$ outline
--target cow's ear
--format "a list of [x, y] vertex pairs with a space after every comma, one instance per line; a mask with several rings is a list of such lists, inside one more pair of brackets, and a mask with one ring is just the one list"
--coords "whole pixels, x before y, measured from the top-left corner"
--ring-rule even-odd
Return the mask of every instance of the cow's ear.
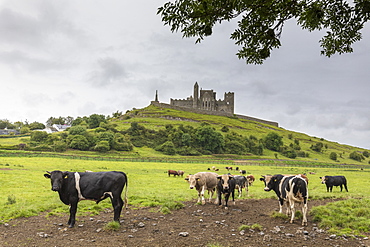
[[64, 171], [62, 174], [63, 178], [67, 178], [68, 176], [68, 171]]
[[196, 178], [196, 181], [199, 181], [200, 179], [201, 178]]
[[51, 178], [50, 174], [44, 174], [45, 179], [46, 178], [50, 178], [49, 179]]
[[183, 179], [188, 181], [190, 179], [188, 178]]
[[217, 178], [219, 181], [222, 177], [221, 176], [217, 176]]
[[322, 179], [322, 177], [318, 177], [321, 179]]
[[260, 178], [260, 181], [264, 181], [264, 178]]

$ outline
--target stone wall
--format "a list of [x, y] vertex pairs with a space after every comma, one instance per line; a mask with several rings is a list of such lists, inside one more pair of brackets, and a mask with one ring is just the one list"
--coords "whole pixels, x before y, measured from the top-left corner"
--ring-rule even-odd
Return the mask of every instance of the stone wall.
[[242, 119], [258, 122], [276, 127], [279, 127], [277, 122], [269, 121], [251, 117], [242, 115], [227, 113], [229, 112], [212, 111], [189, 108], [171, 105], [163, 103], [160, 103], [156, 101], [151, 101], [151, 105], [152, 105], [163, 108], [167, 108], [176, 110], [185, 111], [201, 114], [212, 115], [222, 116], [231, 117], [236, 117]]

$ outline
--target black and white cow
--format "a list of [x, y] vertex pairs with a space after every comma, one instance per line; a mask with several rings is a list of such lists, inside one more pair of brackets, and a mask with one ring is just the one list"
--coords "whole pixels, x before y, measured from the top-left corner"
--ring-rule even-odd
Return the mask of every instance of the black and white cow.
[[[61, 201], [65, 204], [70, 206], [70, 215], [68, 223], [69, 227], [73, 227], [75, 223], [75, 217], [77, 209], [77, 205], [80, 200], [93, 200], [97, 203], [109, 197], [111, 200], [114, 211], [114, 220], [119, 222], [120, 215], [123, 205], [127, 205], [127, 182], [128, 182], [126, 174], [122, 172], [113, 171], [107, 172], [70, 172], [64, 171], [64, 172], [56, 170], [57, 171], [48, 172], [43, 175], [47, 178], [51, 179], [52, 190], [58, 192]], [[126, 184], [124, 201], [121, 199], [121, 194]]]
[[235, 187], [238, 191], [238, 197], [240, 198], [242, 195], [242, 191], [245, 187], [246, 193], [248, 193], [248, 184], [249, 186], [247, 178], [244, 176], [236, 175], [233, 177], [235, 181], [235, 185], [236, 185]]
[[327, 192], [332, 192], [333, 185], [334, 186], [340, 186], [340, 190], [342, 193], [343, 185], [345, 189], [348, 193], [347, 185], [347, 181], [345, 177], [343, 176], [323, 176], [325, 177], [320, 177], [321, 181], [322, 179], [322, 184], [326, 184], [327, 190]]
[[308, 192], [308, 188], [306, 180], [300, 175], [290, 176], [286, 176], [279, 174], [280, 175], [268, 176], [264, 176], [264, 180], [260, 180], [265, 182], [265, 186], [264, 190], [269, 191], [274, 190], [277, 196], [278, 196], [280, 209], [279, 212], [282, 213], [282, 209], [285, 200], [287, 207], [287, 216], [291, 215], [290, 223], [293, 223], [295, 216], [295, 203], [303, 203], [302, 210], [303, 219], [302, 221], [302, 225], [305, 226], [307, 225], [307, 208]]
[[217, 177], [218, 181], [217, 186], [217, 200], [219, 205], [223, 205], [222, 204], [221, 198], [223, 194], [224, 195], [225, 201], [225, 209], [228, 209], [228, 201], [231, 194], [232, 198], [232, 199], [235, 205], [235, 185], [236, 187], [235, 181], [233, 176], [228, 174], [224, 174]]

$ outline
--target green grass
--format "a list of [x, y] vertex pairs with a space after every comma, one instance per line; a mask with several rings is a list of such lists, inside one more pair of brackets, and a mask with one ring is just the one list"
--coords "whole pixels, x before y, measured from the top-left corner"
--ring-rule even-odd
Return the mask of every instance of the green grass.
[[352, 199], [330, 203], [328, 205], [315, 207], [310, 212], [313, 216], [314, 221], [318, 222], [321, 228], [330, 228], [329, 232], [341, 235], [345, 234], [348, 235], [357, 235], [366, 232], [370, 232], [370, 210], [369, 206], [370, 202], [370, 198], [358, 200], [359, 199]]
[[[68, 214], [69, 208], [61, 202], [56, 192], [51, 191], [50, 181], [42, 176], [47, 171], [57, 170], [68, 171], [108, 171], [113, 170], [124, 171], [128, 177], [128, 197], [131, 210], [140, 207], [149, 207], [166, 214], [183, 207], [183, 202], [192, 200], [196, 202], [197, 194], [194, 190], [190, 190], [186, 181], [180, 177], [168, 177], [167, 169], [184, 170], [186, 175], [205, 170], [215, 164], [189, 163], [130, 162], [83, 160], [59, 158], [33, 157], [0, 157], [0, 208], [0, 223], [8, 222], [10, 219], [35, 215], [45, 211], [50, 215]], [[338, 199], [349, 199], [350, 204], [344, 206], [340, 204], [321, 208], [322, 212], [310, 208], [316, 220], [324, 227], [332, 228], [333, 232], [343, 228], [353, 232], [366, 230], [369, 224], [365, 222], [354, 224], [363, 218], [370, 218], [366, 207], [370, 201], [370, 192], [368, 188], [368, 177], [370, 171], [357, 169], [345, 169], [325, 167], [321, 168], [315, 168], [284, 166], [267, 166], [249, 165], [240, 167], [256, 177], [256, 181], [249, 189], [248, 197], [244, 193], [242, 199], [254, 198], [252, 199], [272, 198], [276, 199], [275, 192], [267, 192], [263, 190], [264, 185], [258, 178], [264, 174], [288, 174], [307, 173], [309, 180], [309, 200], [329, 198]], [[339, 188], [334, 187], [332, 193], [327, 192], [319, 177], [326, 175], [343, 175], [347, 178], [349, 192], [340, 192]], [[77, 215], [97, 215], [106, 208], [112, 208], [108, 199], [98, 204], [91, 201], [83, 201], [79, 203]], [[330, 221], [325, 215], [334, 215], [336, 212], [339, 223]], [[222, 164], [214, 165], [220, 169], [219, 174], [228, 173]], [[345, 221], [350, 221], [356, 219], [351, 226], [343, 223]], [[336, 208], [342, 208], [348, 210], [335, 212]], [[357, 209], [355, 206], [365, 204]], [[316, 175], [308, 174], [315, 171]], [[232, 174], [239, 174], [235, 170]]]

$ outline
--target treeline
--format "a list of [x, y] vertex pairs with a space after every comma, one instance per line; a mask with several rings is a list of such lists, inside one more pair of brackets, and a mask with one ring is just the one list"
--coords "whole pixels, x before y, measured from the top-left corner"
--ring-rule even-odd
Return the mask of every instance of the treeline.
[[[126, 130], [119, 130], [111, 117], [97, 114], [93, 114], [87, 117], [78, 117], [74, 119], [70, 117], [64, 118], [48, 118], [47, 125], [49, 126], [53, 124], [68, 124], [73, 125], [65, 131], [50, 134], [44, 131], [29, 131], [31, 140], [16, 146], [1, 146], [2, 149], [21, 149], [35, 151], [46, 151], [63, 152], [69, 149], [73, 149], [87, 151], [107, 152], [112, 150], [121, 151], [132, 151], [134, 147], [141, 147], [146, 146], [168, 155], [177, 155], [192, 156], [214, 154], [232, 154], [243, 155], [247, 154], [262, 155], [266, 149], [271, 150], [275, 152], [275, 158], [278, 159], [278, 155], [293, 159], [297, 157], [309, 157], [309, 152], [301, 150], [300, 142], [291, 133], [286, 141], [290, 145], [284, 144], [282, 136], [275, 132], [271, 132], [259, 139], [252, 135], [242, 135], [232, 132], [226, 125], [219, 131], [207, 123], [203, 123], [198, 127], [193, 127], [189, 125], [180, 125], [176, 127], [170, 124], [159, 130], [148, 129], [136, 122], [131, 123], [131, 127]], [[365, 151], [361, 153], [353, 151], [348, 157], [354, 160], [362, 161], [369, 157], [369, 153]], [[310, 151], [324, 153], [329, 147], [321, 142], [317, 142], [311, 145]], [[344, 153], [339, 153], [331, 152], [329, 158], [335, 161], [339, 158], [343, 158]], [[36, 122], [33, 125], [29, 124], [17, 128], [29, 128], [29, 126], [36, 127]], [[122, 113], [118, 112], [113, 114], [114, 118], [120, 117]]]

